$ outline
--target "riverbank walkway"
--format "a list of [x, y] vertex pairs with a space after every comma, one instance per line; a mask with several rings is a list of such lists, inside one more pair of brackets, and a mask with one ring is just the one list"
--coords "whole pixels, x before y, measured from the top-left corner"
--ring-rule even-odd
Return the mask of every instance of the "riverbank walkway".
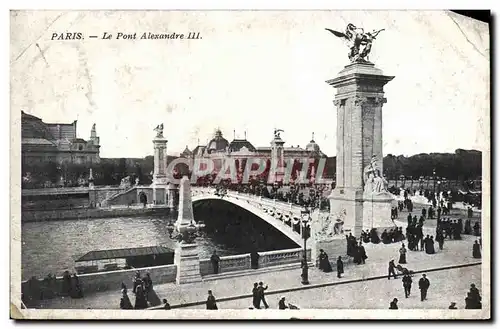
[[[204, 308], [208, 290], [212, 290], [221, 305], [227, 307], [247, 309], [252, 305], [251, 293], [254, 282], [262, 281], [270, 288], [266, 291], [271, 307], [277, 308], [277, 300], [282, 295], [287, 296], [290, 292], [297, 296], [302, 296], [300, 300], [290, 300], [290, 302], [298, 304], [303, 308], [314, 307], [309, 300], [316, 300], [315, 293], [327, 291], [336, 291], [337, 287], [368, 285], [375, 288], [380, 281], [387, 281], [387, 271], [388, 263], [392, 258], [398, 264], [400, 243], [385, 245], [381, 243], [377, 245], [369, 243], [364, 245], [368, 256], [365, 265], [346, 264], [344, 276], [338, 280], [335, 271], [330, 273], [323, 273], [317, 267], [310, 268], [309, 275], [310, 286], [301, 285], [300, 269], [287, 270], [261, 273], [255, 272], [244, 276], [224, 278], [196, 283], [179, 285], [172, 283], [163, 284], [154, 286], [154, 290], [160, 299], [166, 298], [173, 308]], [[429, 255], [422, 251], [407, 253], [407, 263], [403, 266], [414, 271], [452, 271], [453, 277], [457, 277], [461, 284], [468, 283], [474, 283], [481, 288], [481, 260], [472, 258], [472, 245], [476, 237], [463, 234], [463, 240], [446, 240], [443, 251], [436, 250], [437, 254]], [[51, 309], [119, 309], [121, 295], [119, 282], [116, 290], [112, 290], [85, 295], [83, 299], [61, 298], [41, 301], [38, 308]], [[418, 280], [421, 275], [417, 274], [414, 278], [414, 295], [418, 294]], [[335, 293], [330, 299], [351, 298]], [[335, 269], [336, 255], [329, 255], [331, 262]], [[135, 298], [133, 294], [129, 291], [129, 296], [133, 304]], [[395, 284], [402, 287], [400, 276]], [[126, 283], [130, 291], [132, 284], [131, 281]], [[352, 290], [352, 294], [358, 294], [357, 290]], [[457, 291], [462, 295], [467, 292]], [[322, 300], [323, 305], [329, 302]], [[381, 291], [382, 296], [386, 294]]]

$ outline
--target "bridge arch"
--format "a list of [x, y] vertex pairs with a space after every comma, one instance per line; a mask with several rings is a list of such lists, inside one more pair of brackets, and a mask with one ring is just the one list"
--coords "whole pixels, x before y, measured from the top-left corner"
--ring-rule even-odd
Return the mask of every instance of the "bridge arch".
[[275, 218], [268, 212], [263, 209], [253, 205], [247, 201], [234, 196], [228, 195], [221, 197], [214, 194], [208, 193], [201, 194], [197, 194], [192, 196], [192, 201], [193, 205], [198, 202], [203, 201], [215, 200], [227, 202], [237, 206], [240, 208], [245, 210], [265, 221], [286, 236], [291, 240], [300, 246], [303, 242], [301, 235], [296, 232], [289, 226], [283, 223], [282, 221]]

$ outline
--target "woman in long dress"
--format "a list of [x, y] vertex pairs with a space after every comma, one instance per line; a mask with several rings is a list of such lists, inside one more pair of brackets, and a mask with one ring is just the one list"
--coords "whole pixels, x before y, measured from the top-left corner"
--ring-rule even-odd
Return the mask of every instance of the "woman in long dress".
[[403, 242], [402, 246], [399, 251], [400, 255], [399, 262], [397, 263], [402, 264], [406, 264], [406, 256], [407, 248], [406, 250], [405, 245]]
[[332, 272], [332, 268], [327, 254], [325, 253], [323, 249], [320, 249], [319, 261], [319, 265], [320, 269], [324, 272]]
[[344, 272], [344, 265], [341, 256], [339, 256], [337, 260], [337, 277], [340, 278], [341, 278], [341, 274], [345, 273]]

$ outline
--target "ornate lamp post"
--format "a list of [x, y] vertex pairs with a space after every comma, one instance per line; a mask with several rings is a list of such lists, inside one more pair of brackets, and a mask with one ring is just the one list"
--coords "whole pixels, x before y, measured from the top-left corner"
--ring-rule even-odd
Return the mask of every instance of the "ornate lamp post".
[[301, 220], [302, 236], [304, 240], [304, 247], [302, 265], [302, 276], [301, 274], [302, 279], [301, 283], [305, 285], [309, 284], [308, 277], [307, 253], [306, 245], [307, 241], [307, 240], [310, 236], [310, 225], [311, 221], [310, 212], [308, 208], [305, 208], [305, 210], [301, 211]]

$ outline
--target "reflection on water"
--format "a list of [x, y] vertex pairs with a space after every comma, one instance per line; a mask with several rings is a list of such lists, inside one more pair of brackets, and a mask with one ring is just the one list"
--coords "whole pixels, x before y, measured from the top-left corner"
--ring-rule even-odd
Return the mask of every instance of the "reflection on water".
[[[174, 249], [177, 243], [169, 238], [167, 227], [170, 218], [158, 216], [154, 217], [127, 217], [81, 220], [70, 220], [46, 222], [23, 223], [22, 228], [22, 279], [27, 281], [32, 275], [42, 279], [49, 273], [60, 275], [66, 270], [74, 273], [74, 259], [92, 250], [126, 248], [162, 245]], [[220, 235], [209, 230], [196, 240], [198, 247], [200, 258], [209, 258], [215, 248], [220, 256], [233, 255], [250, 252], [252, 247], [250, 243], [258, 246], [259, 251], [293, 248], [297, 246], [265, 222], [246, 212], [241, 209], [236, 210], [227, 204], [214, 207], [195, 208], [195, 219], [204, 221], [208, 228], [213, 228], [216, 222], [219, 231], [230, 230], [231, 234]], [[247, 242], [245, 236], [258, 236], [258, 242], [253, 238]], [[228, 235], [240, 237], [236, 241], [227, 239]], [[254, 223], [250, 225], [246, 224], [242, 217]], [[250, 231], [250, 226], [255, 232]]]

